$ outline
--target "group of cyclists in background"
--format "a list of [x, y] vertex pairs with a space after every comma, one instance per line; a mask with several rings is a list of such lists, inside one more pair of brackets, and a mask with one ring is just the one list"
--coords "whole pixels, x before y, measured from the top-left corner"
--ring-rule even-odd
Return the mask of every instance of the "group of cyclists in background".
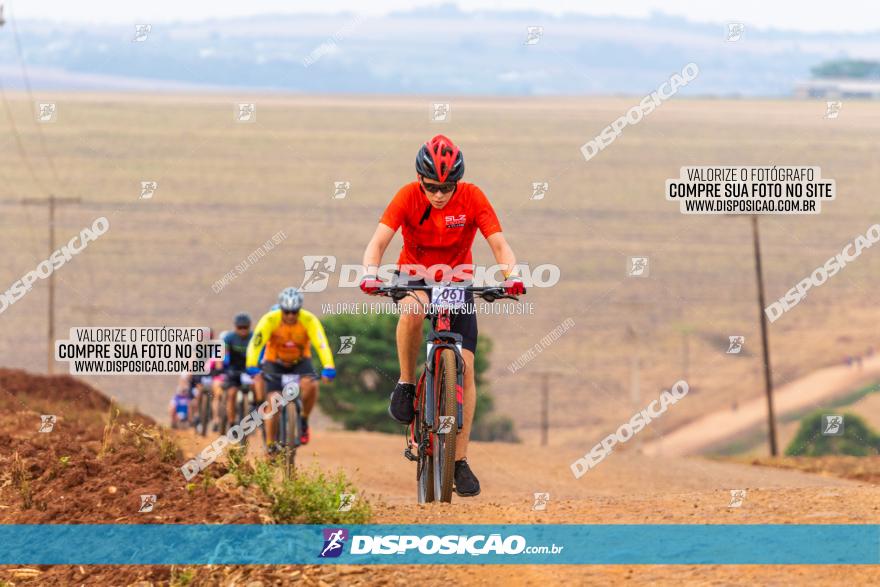
[[[317, 400], [319, 378], [312, 361], [312, 345], [316, 349], [322, 366], [320, 380], [329, 383], [336, 375], [334, 360], [323, 326], [315, 315], [304, 309], [302, 292], [294, 287], [287, 287], [279, 294], [278, 303], [262, 316], [253, 329], [251, 318], [246, 312], [234, 315], [232, 330], [224, 331], [219, 336], [224, 348], [223, 359], [208, 361], [205, 373], [182, 373], [169, 407], [169, 417], [173, 428], [192, 427], [203, 435], [210, 431], [224, 435], [248, 410], [241, 410], [241, 404], [255, 407], [268, 399], [267, 394], [281, 393], [288, 376], [295, 376], [302, 401], [302, 424], [299, 442], [307, 445], [310, 436], [308, 418]], [[275, 439], [275, 418], [265, 421], [265, 438]], [[270, 454], [274, 447], [271, 440], [266, 444]]]

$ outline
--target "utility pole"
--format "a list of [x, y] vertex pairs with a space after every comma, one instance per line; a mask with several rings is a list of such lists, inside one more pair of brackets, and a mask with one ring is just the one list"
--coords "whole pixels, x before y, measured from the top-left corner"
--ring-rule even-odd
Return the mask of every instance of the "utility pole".
[[542, 397], [541, 420], [541, 446], [547, 446], [548, 442], [549, 424], [549, 384], [548, 380], [550, 375], [547, 371], [542, 374]]
[[[57, 204], [65, 204], [80, 203], [81, 198], [57, 198], [51, 193], [46, 199], [35, 198], [29, 198], [22, 200], [22, 204], [48, 205], [48, 249], [47, 260], [56, 249], [55, 238], [55, 210]], [[54, 366], [55, 315], [55, 273], [53, 270], [48, 277], [47, 343], [47, 370], [49, 374], [53, 374]]]
[[767, 318], [764, 310], [766, 306], [765, 301], [761, 258], [757, 215], [752, 215], [751, 220], [754, 246], [755, 266], [757, 281], [759, 312], [761, 324], [761, 330], [764, 370], [765, 388], [768, 410], [768, 429], [770, 450], [771, 456], [778, 456], [777, 440], [774, 409], [772, 379], [769, 352], [767, 325]]
[[[632, 344], [632, 350], [630, 354], [630, 368], [631, 398], [633, 405], [633, 409], [638, 410], [641, 403], [640, 382], [640, 346], [638, 333], [632, 324], [627, 324], [626, 331], [626, 340]], [[636, 438], [635, 443], [637, 448], [641, 448], [641, 438]]]

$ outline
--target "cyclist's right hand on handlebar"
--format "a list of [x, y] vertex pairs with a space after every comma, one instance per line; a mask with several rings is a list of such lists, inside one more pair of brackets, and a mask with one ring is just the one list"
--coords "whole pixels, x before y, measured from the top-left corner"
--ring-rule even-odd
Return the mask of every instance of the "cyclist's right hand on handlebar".
[[526, 288], [521, 278], [514, 276], [509, 278], [501, 284], [506, 295], [515, 296], [526, 294]]
[[360, 289], [365, 293], [369, 295], [375, 295], [378, 291], [384, 284], [382, 281], [378, 280], [375, 275], [365, 275], [362, 279], [360, 285]]

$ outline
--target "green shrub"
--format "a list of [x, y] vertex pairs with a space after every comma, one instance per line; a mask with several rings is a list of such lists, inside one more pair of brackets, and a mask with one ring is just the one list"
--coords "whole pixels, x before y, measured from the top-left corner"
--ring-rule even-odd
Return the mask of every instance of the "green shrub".
[[520, 441], [515, 431], [513, 422], [509, 417], [500, 414], [490, 413], [489, 415], [474, 423], [471, 434], [472, 439], [484, 441], [505, 442], [515, 443]]
[[[340, 336], [353, 335], [358, 337], [351, 354], [336, 355], [337, 375], [332, 387], [325, 388], [318, 401], [322, 410], [348, 430], [363, 430], [399, 433], [402, 427], [390, 419], [387, 410], [390, 393], [398, 379], [399, 373], [396, 345], [397, 315], [385, 313], [361, 315], [341, 314], [324, 317], [322, 321], [334, 352], [338, 346]], [[485, 377], [492, 348], [491, 340], [479, 336], [475, 358], [475, 377], [477, 392], [472, 438], [476, 440], [516, 440], [512, 421], [499, 416], [487, 419], [493, 410], [493, 402]], [[426, 320], [424, 334], [429, 331], [430, 325]], [[421, 362], [417, 367], [418, 374], [424, 368]]]
[[843, 414], [843, 435], [826, 435], [822, 434], [823, 418], [827, 411], [815, 412], [803, 418], [797, 434], [786, 450], [786, 456], [812, 456], [841, 455], [860, 456], [877, 455], [880, 448], [880, 438], [859, 416], [852, 414]]
[[192, 584], [195, 577], [195, 568], [177, 568], [173, 566], [172, 567], [170, 582], [171, 587], [187, 587]]
[[227, 452], [229, 470], [235, 477], [240, 486], [256, 485], [270, 501], [270, 513], [276, 523], [322, 524], [359, 524], [368, 522], [372, 512], [370, 504], [364, 499], [356, 498], [349, 511], [339, 511], [341, 494], [358, 494], [357, 489], [341, 470], [330, 476], [315, 466], [296, 469], [293, 478], [285, 479], [282, 473], [283, 462], [280, 455], [271, 460], [257, 460], [253, 466], [245, 461], [244, 451], [237, 447]]
[[[368, 522], [372, 513], [370, 503], [359, 496], [355, 487], [341, 470], [330, 476], [315, 466], [304, 469], [297, 469], [296, 474], [293, 478], [282, 481], [270, 489], [269, 495], [272, 500], [271, 513], [276, 523], [326, 524], [360, 524]], [[343, 493], [357, 495], [349, 511], [339, 511], [341, 497]]]

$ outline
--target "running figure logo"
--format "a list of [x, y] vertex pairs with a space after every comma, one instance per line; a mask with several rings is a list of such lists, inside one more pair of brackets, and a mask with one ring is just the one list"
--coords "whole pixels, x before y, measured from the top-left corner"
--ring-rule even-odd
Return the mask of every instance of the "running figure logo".
[[825, 119], [837, 119], [839, 115], [842, 106], [842, 102], [838, 101], [826, 101], [826, 112], [824, 116]]
[[255, 122], [256, 116], [256, 107], [254, 103], [238, 103], [235, 112], [235, 121], [243, 123], [250, 123]]
[[455, 416], [439, 416], [439, 425], [437, 430], [437, 434], [451, 434], [455, 425]]
[[451, 119], [451, 107], [450, 103], [432, 103], [430, 113], [430, 118], [431, 122], [449, 122]]
[[154, 181], [141, 181], [141, 193], [138, 199], [151, 199], [158, 188], [158, 183]]
[[535, 45], [539, 43], [543, 36], [544, 28], [543, 26], [527, 26], [527, 38], [523, 45]]
[[349, 536], [348, 530], [340, 528], [338, 529], [323, 529], [323, 533], [324, 541], [322, 550], [318, 557], [322, 558], [334, 558], [338, 557], [342, 554], [344, 545]]
[[747, 490], [743, 489], [735, 489], [730, 491], [731, 498], [728, 507], [731, 508], [736, 508], [741, 507], [745, 499], [747, 494]]
[[151, 31], [152, 25], [150, 24], [135, 24], [135, 34], [131, 42], [144, 42], [147, 38]]
[[744, 336], [729, 336], [729, 347], [727, 351], [728, 354], [739, 354], [741, 351], [744, 344]]
[[843, 434], [844, 428], [844, 424], [843, 417], [839, 415], [822, 415], [822, 435], [833, 435], [838, 436]]
[[41, 424], [39, 430], [40, 433], [48, 433], [52, 431], [57, 420], [57, 417], [54, 415], [41, 415]]
[[532, 182], [533, 192], [530, 198], [532, 200], [540, 200], [544, 199], [545, 195], [549, 190], [549, 182], [545, 182], [535, 181], [537, 182]]
[[37, 116], [38, 122], [45, 123], [55, 122], [57, 119], [57, 109], [55, 103], [39, 103], [37, 106]]
[[340, 336], [340, 346], [336, 354], [349, 354], [351, 353], [356, 342], [356, 336]]
[[351, 182], [347, 181], [334, 181], [334, 190], [333, 199], [345, 199], [351, 187]]
[[305, 272], [305, 276], [300, 289], [305, 292], [320, 292], [326, 289], [329, 279], [330, 273], [334, 271], [336, 266], [336, 256], [303, 256]]
[[148, 513], [152, 512], [157, 500], [156, 495], [150, 494], [140, 494], [141, 504], [138, 513]]
[[629, 257], [628, 270], [627, 274], [631, 277], [647, 277], [649, 269], [648, 264], [648, 257]]
[[744, 32], [745, 27], [743, 23], [729, 23], [728, 28], [727, 41], [731, 42], [735, 42], [740, 40]]
[[353, 505], [357, 498], [356, 494], [350, 493], [340, 493], [340, 504], [337, 511], [344, 512], [351, 511]]
[[550, 499], [550, 494], [545, 492], [540, 493], [536, 492], [534, 495], [534, 503], [532, 507], [533, 511], [544, 511], [547, 509], [547, 505]]

